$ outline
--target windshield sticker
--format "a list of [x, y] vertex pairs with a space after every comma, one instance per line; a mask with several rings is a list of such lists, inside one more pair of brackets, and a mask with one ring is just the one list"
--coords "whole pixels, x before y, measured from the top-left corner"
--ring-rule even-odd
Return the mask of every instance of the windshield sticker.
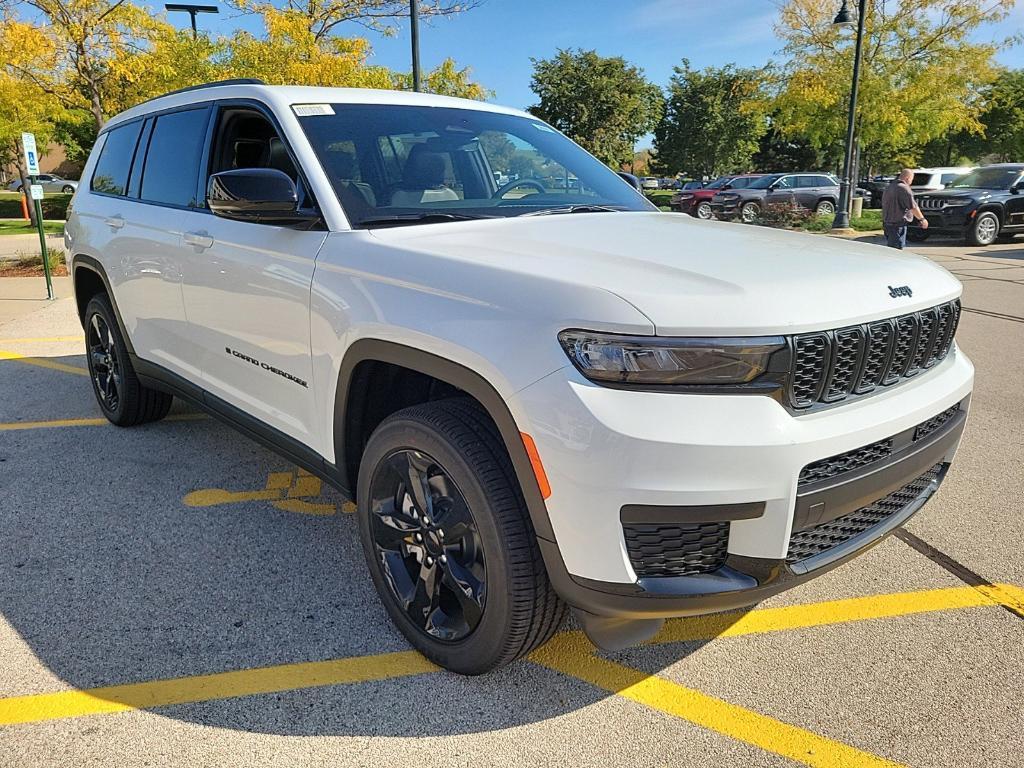
[[335, 113], [331, 105], [327, 104], [301, 104], [297, 105], [292, 105], [292, 109], [296, 116], [301, 117], [311, 116], [334, 115]]

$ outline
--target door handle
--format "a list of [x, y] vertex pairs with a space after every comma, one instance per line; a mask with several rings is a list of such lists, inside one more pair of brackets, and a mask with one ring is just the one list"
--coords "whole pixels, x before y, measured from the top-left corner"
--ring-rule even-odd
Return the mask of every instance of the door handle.
[[105, 218], [105, 224], [113, 229], [119, 229], [125, 226], [125, 219], [118, 215], [111, 217]]
[[210, 236], [203, 233], [193, 232], [186, 232], [183, 236], [184, 243], [203, 249], [211, 247], [213, 245], [214, 239]]

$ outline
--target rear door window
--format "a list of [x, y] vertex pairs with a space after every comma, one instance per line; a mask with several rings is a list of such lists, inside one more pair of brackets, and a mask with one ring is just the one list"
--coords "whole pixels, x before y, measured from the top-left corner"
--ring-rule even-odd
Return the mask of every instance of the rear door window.
[[207, 128], [209, 108], [202, 108], [169, 113], [157, 116], [150, 140], [143, 172], [140, 198], [145, 201], [183, 207], [191, 207], [196, 205], [198, 173], [203, 153]]
[[105, 194], [123, 196], [126, 190], [130, 170], [136, 146], [142, 126], [142, 120], [131, 123], [108, 131], [89, 186], [93, 191]]

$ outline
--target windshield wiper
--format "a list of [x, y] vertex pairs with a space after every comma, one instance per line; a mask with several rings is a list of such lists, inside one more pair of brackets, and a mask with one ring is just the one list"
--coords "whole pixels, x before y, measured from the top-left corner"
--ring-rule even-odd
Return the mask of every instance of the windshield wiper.
[[523, 214], [520, 215], [524, 217], [531, 216], [583, 213], [600, 212], [621, 212], [624, 208], [603, 205], [591, 204], [578, 204], [561, 207], [544, 209]]
[[364, 219], [357, 224], [361, 227], [379, 227], [429, 223], [439, 223], [443, 222], [502, 218], [494, 215], [453, 213], [443, 212], [423, 212], [425, 213], [402, 214]]

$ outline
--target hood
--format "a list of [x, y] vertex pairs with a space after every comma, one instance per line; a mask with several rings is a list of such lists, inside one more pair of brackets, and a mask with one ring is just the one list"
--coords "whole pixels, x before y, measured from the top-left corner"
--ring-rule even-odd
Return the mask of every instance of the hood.
[[[959, 296], [962, 286], [952, 275], [923, 256], [843, 239], [693, 218], [671, 213], [624, 212], [571, 214], [461, 222], [372, 230], [374, 237], [393, 245], [446, 258], [485, 263], [526, 275], [601, 288], [624, 299], [649, 318], [659, 334], [728, 335], [779, 334], [836, 328], [922, 309]], [[909, 287], [912, 295], [890, 296], [890, 287]]]
[[925, 192], [929, 198], [974, 197], [972, 198], [985, 197], [995, 194], [999, 194], [1005, 192], [1002, 190], [996, 190], [984, 188], [973, 188], [966, 187], [962, 188], [951, 188]]

